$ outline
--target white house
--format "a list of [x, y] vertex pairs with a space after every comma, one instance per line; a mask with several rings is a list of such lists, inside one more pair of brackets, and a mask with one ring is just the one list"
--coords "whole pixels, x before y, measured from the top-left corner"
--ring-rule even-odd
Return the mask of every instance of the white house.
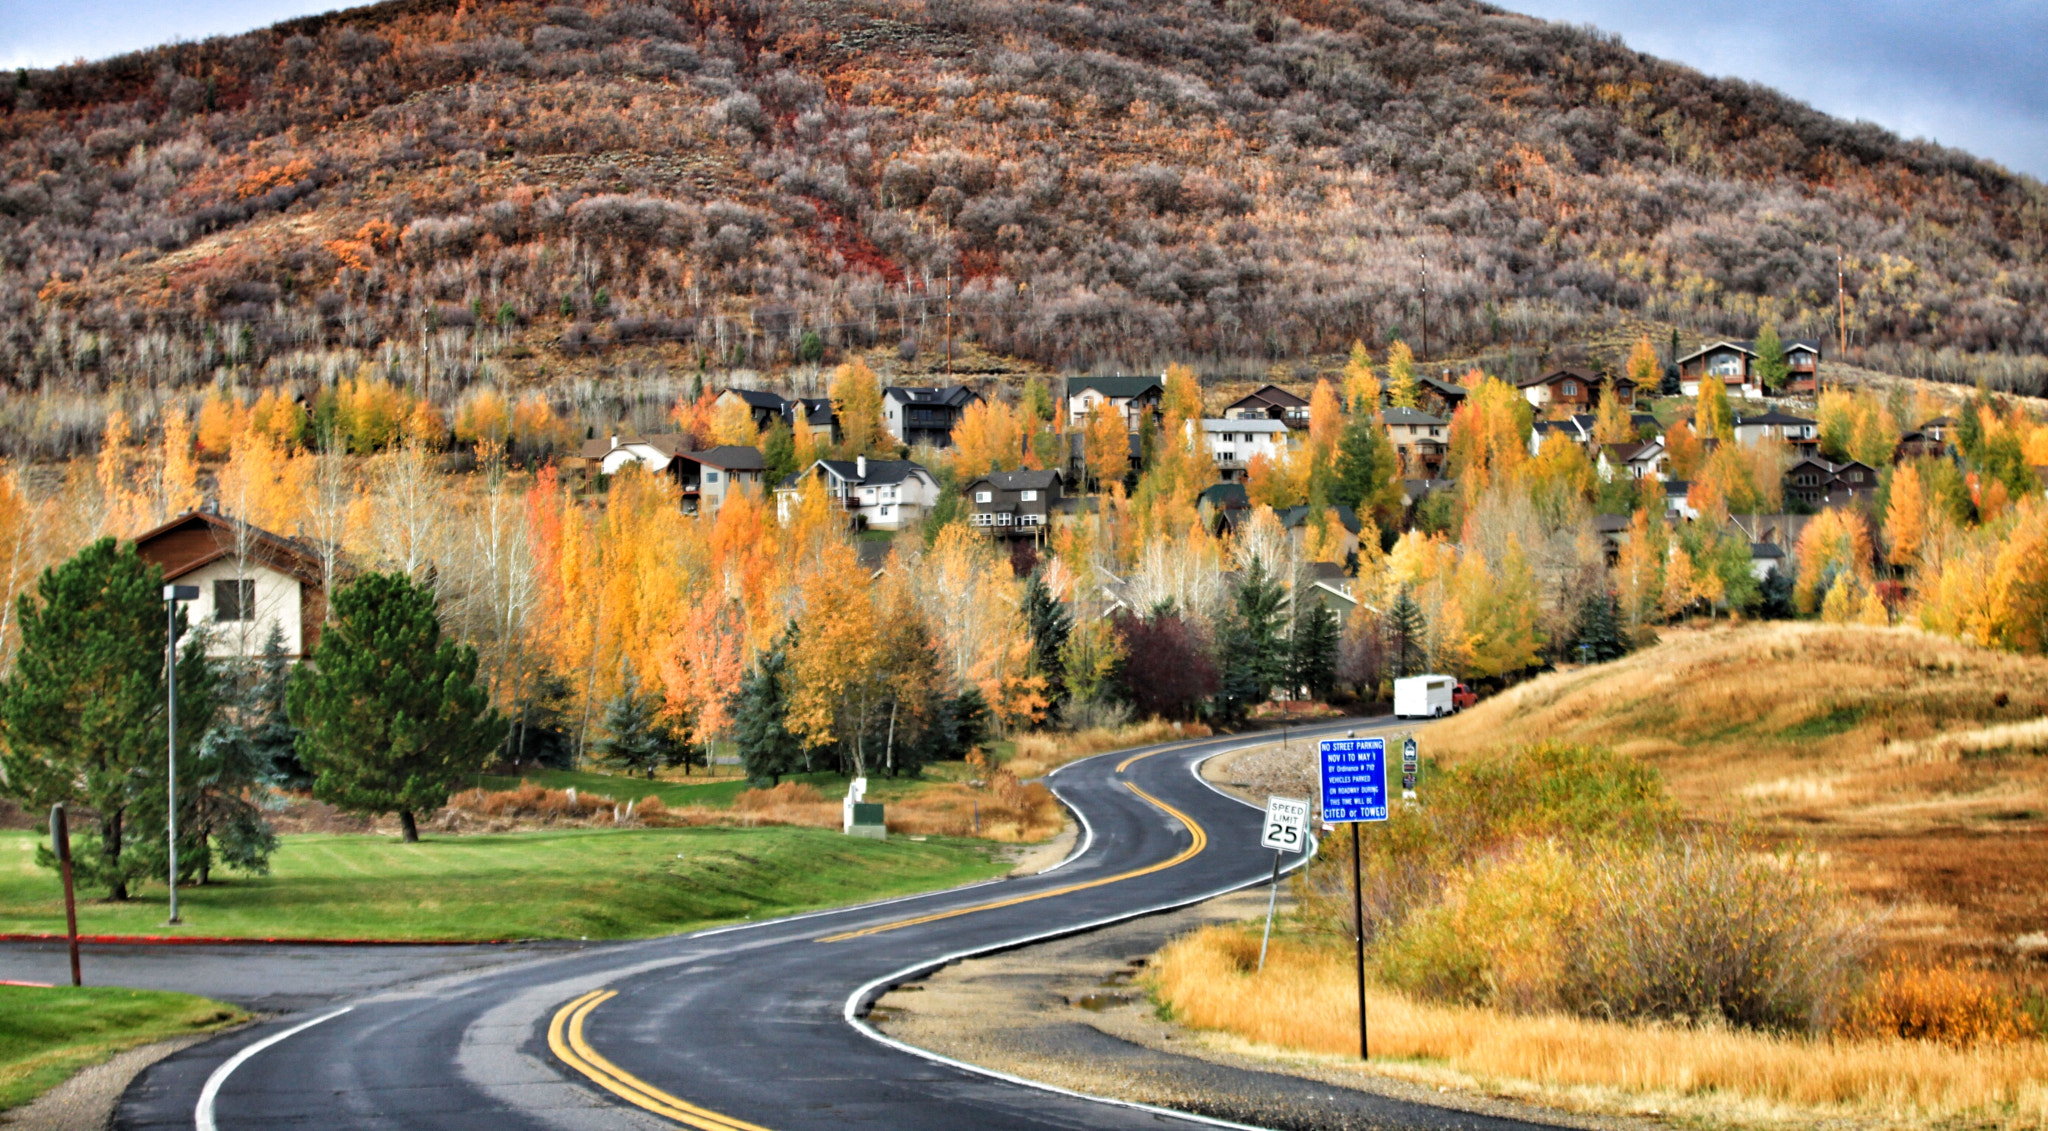
[[614, 476], [628, 464], [637, 462], [652, 472], [665, 472], [675, 457], [688, 450], [691, 442], [688, 436], [679, 433], [649, 436], [612, 435], [607, 439], [586, 441], [580, 453], [584, 458], [598, 461], [601, 474]]
[[1270, 459], [1279, 459], [1289, 447], [1290, 429], [1284, 421], [1272, 419], [1227, 419], [1205, 418], [1200, 422], [1214, 463], [1222, 479], [1231, 481], [1248, 466], [1253, 459], [1262, 455]]
[[1653, 439], [1648, 441], [1601, 445], [1597, 453], [1596, 471], [1601, 481], [1610, 481], [1618, 477], [1662, 480], [1667, 477], [1669, 462], [1665, 446], [1661, 440]]
[[859, 529], [900, 530], [918, 524], [938, 500], [940, 489], [933, 475], [920, 464], [905, 460], [870, 460], [863, 456], [852, 460], [817, 460], [811, 467], [790, 475], [776, 490], [778, 518], [787, 522], [796, 504], [807, 476], [821, 478], [827, 493]]
[[1157, 408], [1163, 397], [1163, 386], [1158, 378], [1135, 376], [1077, 377], [1068, 379], [1066, 389], [1070, 424], [1077, 427], [1085, 424], [1090, 412], [1098, 409], [1106, 414], [1115, 413], [1124, 416], [1127, 431], [1138, 432], [1143, 412], [1149, 408]]
[[163, 568], [164, 583], [197, 586], [199, 596], [185, 605], [190, 626], [208, 630], [208, 655], [225, 658], [261, 656], [273, 626], [281, 630], [286, 654], [301, 659], [311, 654], [326, 616], [326, 598], [320, 559], [311, 547], [215, 513], [188, 512], [135, 539], [140, 557]]

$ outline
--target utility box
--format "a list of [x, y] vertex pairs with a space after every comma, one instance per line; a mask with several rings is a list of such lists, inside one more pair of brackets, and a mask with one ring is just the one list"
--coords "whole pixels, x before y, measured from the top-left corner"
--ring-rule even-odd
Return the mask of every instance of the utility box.
[[846, 829], [847, 834], [881, 840], [886, 838], [887, 834], [884, 816], [884, 806], [880, 803], [869, 803], [861, 802], [851, 805], [851, 820]]

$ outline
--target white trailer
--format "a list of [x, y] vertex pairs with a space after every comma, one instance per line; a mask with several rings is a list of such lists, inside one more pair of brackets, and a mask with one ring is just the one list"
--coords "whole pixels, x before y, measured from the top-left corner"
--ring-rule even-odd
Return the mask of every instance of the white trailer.
[[1427, 674], [1394, 680], [1394, 714], [1401, 718], [1433, 718], [1451, 715], [1455, 710], [1454, 692], [1457, 686], [1456, 677], [1440, 674]]

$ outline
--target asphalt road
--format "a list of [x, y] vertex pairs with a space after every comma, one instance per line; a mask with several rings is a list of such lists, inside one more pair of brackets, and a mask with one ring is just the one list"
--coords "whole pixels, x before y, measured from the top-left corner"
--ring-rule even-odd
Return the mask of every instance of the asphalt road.
[[[807, 916], [555, 955], [520, 964], [445, 974], [310, 1011], [194, 1047], [156, 1064], [131, 1085], [114, 1116], [116, 1128], [229, 1128], [608, 1129], [688, 1126], [717, 1131], [1129, 1128], [1201, 1123], [1200, 1119], [1058, 1093], [951, 1064], [894, 1044], [856, 1021], [869, 1002], [887, 988], [955, 960], [1191, 902], [1266, 878], [1272, 857], [1258, 846], [1259, 812], [1204, 785], [1192, 770], [1202, 758], [1248, 741], [1227, 738], [1102, 755], [1064, 768], [1050, 782], [1087, 828], [1080, 853], [1050, 873]], [[1533, 1126], [1388, 1100], [1374, 1120], [1386, 1127], [1501, 1129]]]

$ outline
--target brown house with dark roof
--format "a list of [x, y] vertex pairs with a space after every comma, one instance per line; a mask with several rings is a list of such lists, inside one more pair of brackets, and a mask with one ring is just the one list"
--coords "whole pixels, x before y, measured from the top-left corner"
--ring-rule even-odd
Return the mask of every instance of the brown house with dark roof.
[[1310, 404], [1306, 399], [1276, 385], [1267, 384], [1228, 406], [1222, 415], [1227, 419], [1269, 419], [1282, 421], [1291, 428], [1304, 429], [1310, 425]]
[[327, 606], [321, 558], [312, 547], [214, 512], [188, 512], [134, 539], [141, 558], [163, 568], [164, 582], [197, 586], [200, 596], [186, 605], [189, 624], [209, 631], [209, 656], [254, 658], [262, 654], [272, 626], [281, 630], [287, 654], [301, 659], [310, 655], [317, 643]]
[[[1519, 382], [1518, 386], [1526, 399], [1538, 409], [1551, 405], [1562, 405], [1574, 412], [1595, 410], [1602, 396], [1603, 380], [1598, 374], [1579, 368], [1562, 368], [1544, 375]], [[1616, 391], [1626, 405], [1633, 407], [1637, 390], [1636, 382], [1622, 375], [1612, 380]]]

